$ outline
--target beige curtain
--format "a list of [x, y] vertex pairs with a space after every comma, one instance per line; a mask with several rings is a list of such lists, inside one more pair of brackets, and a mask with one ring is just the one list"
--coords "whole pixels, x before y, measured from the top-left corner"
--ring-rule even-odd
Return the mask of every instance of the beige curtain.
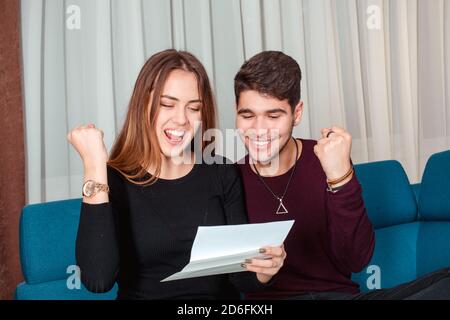
[[[22, 0], [22, 26], [25, 84], [28, 198], [29, 203], [79, 197], [82, 178], [82, 166], [78, 154], [67, 145], [66, 132], [79, 123], [93, 122], [104, 130], [106, 145], [110, 147], [124, 119], [127, 103], [138, 72], [145, 59], [155, 52], [171, 47], [189, 50], [200, 58], [212, 79], [218, 103], [221, 129], [234, 128], [234, 111], [233, 77], [244, 60], [262, 50], [282, 50], [297, 59], [303, 71], [302, 96], [305, 103], [304, 117], [295, 134], [300, 137], [316, 139], [320, 137], [320, 128], [336, 124], [346, 127], [354, 137], [352, 156], [355, 163], [391, 159], [400, 160], [412, 182], [419, 182], [426, 162], [432, 153], [450, 149], [450, 21], [450, 0], [119, 0]], [[81, 15], [79, 28], [69, 29], [65, 23], [74, 15], [69, 6], [75, 6]]]

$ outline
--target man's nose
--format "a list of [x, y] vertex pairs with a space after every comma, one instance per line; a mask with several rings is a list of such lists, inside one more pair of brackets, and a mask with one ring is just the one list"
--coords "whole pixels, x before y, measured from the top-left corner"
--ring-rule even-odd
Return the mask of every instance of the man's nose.
[[263, 136], [267, 134], [269, 128], [265, 122], [263, 117], [257, 117], [252, 127], [252, 128], [254, 131], [255, 135], [259, 136]]

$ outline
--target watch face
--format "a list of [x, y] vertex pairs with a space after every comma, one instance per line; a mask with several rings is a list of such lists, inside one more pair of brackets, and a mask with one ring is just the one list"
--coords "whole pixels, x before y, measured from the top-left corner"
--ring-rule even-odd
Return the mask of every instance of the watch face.
[[87, 180], [83, 186], [83, 195], [87, 196], [88, 197], [92, 196], [95, 190], [95, 182], [90, 180]]

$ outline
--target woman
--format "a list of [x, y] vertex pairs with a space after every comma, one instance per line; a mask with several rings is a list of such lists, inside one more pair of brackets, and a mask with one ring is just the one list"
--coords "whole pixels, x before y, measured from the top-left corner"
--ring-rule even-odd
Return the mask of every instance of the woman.
[[[84, 168], [83, 200], [76, 246], [76, 258], [81, 270], [81, 281], [92, 292], [106, 292], [118, 281], [118, 299], [219, 298], [238, 298], [238, 292], [249, 292], [263, 290], [282, 266], [286, 254], [283, 247], [267, 247], [261, 249], [271, 258], [267, 260], [255, 259], [243, 262], [242, 266], [249, 272], [204, 277], [165, 282], [159, 281], [180, 270], [189, 262], [191, 249], [198, 225], [247, 224], [241, 179], [234, 166], [229, 164], [219, 164], [223, 159], [215, 157], [218, 163], [206, 164], [193, 150], [194, 135], [215, 127], [215, 109], [213, 96], [206, 72], [200, 62], [191, 53], [166, 50], [152, 56], [144, 65], [135, 84], [124, 125], [112, 149], [109, 159], [103, 140], [103, 133], [92, 124], [75, 128], [68, 135], [68, 139], [81, 156]], [[207, 145], [202, 141], [200, 148], [204, 149]]]

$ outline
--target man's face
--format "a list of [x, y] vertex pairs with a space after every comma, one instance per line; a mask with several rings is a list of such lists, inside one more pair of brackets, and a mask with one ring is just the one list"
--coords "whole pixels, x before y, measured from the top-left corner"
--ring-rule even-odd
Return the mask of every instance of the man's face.
[[239, 99], [237, 107], [237, 113], [236, 126], [248, 152], [252, 159], [262, 163], [267, 163], [277, 157], [280, 151], [287, 143], [292, 135], [293, 127], [298, 124], [300, 120], [303, 103], [301, 102], [296, 106], [293, 113], [287, 99], [282, 100], [262, 94], [253, 90], [248, 90], [241, 93]]

